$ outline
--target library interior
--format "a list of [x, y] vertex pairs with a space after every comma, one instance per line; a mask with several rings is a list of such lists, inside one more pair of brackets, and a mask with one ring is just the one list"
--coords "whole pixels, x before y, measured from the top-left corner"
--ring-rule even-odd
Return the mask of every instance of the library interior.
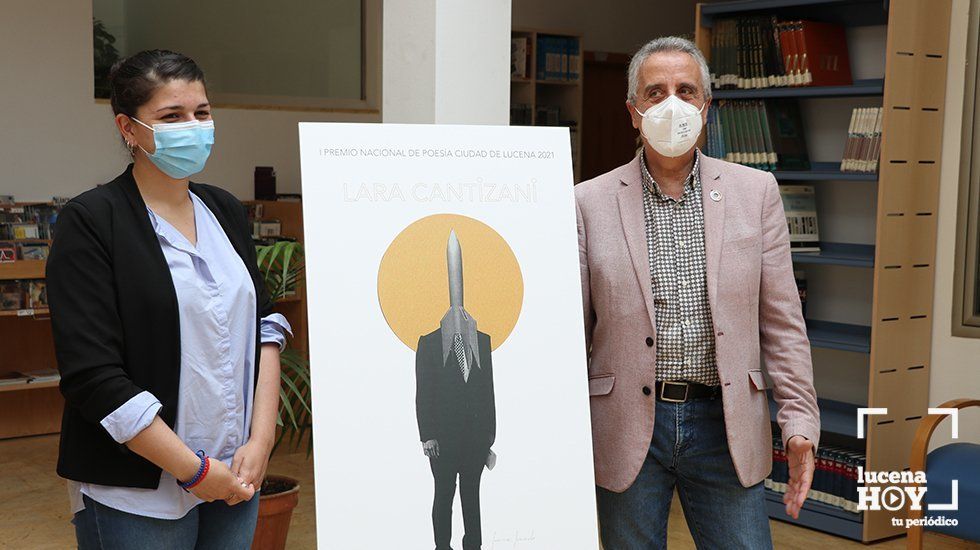
[[[692, 41], [707, 62], [710, 83], [696, 153], [774, 176], [785, 212], [792, 263], [812, 364], [820, 437], [813, 459], [812, 483], [796, 518], [787, 513], [784, 497], [795, 486], [793, 461], [780, 430], [778, 384], [768, 376], [752, 382], [767, 393], [772, 437], [771, 472], [761, 484], [773, 548], [980, 548], [980, 244], [980, 0], [417, 0], [248, 1], [4, 0], [0, 4], [3, 128], [0, 140], [0, 341], [0, 548], [83, 548], [58, 456], [67, 445], [61, 435], [81, 413], [69, 414], [78, 381], [65, 385], [63, 363], [83, 361], [60, 349], [68, 321], [58, 319], [58, 306], [74, 299], [51, 280], [52, 308], [48, 302], [48, 258], [57, 258], [58, 216], [82, 193], [115, 179], [140, 152], [123, 144], [111, 70], [119, 61], [144, 50], [169, 49], [192, 58], [204, 71], [218, 139], [205, 169], [190, 179], [219, 186], [243, 203], [263, 285], [291, 330], [281, 350], [280, 420], [264, 483], [252, 549], [318, 547], [310, 376], [329, 376], [330, 365], [311, 365], [307, 299], [304, 266], [304, 208], [298, 123], [452, 124], [567, 127], [573, 184], [594, 180], [642, 156], [645, 141], [627, 106], [633, 55], [654, 38], [676, 36]], [[686, 504], [674, 492], [666, 526], [667, 548], [703, 548]], [[869, 505], [868, 490], [929, 485], [921, 508], [909, 497]], [[919, 472], [929, 481], [870, 480], [866, 474]], [[598, 525], [605, 550], [618, 548]], [[85, 321], [98, 330], [100, 312]]]

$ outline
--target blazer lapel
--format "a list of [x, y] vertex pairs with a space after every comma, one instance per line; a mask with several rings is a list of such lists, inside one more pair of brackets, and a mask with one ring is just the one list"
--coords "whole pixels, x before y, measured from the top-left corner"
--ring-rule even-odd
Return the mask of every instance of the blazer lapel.
[[621, 180], [624, 186], [617, 194], [622, 225], [632, 263], [640, 286], [650, 321], [652, 330], [655, 332], [656, 323], [651, 284], [650, 259], [647, 244], [645, 223], [643, 207], [643, 186], [639, 163], [643, 157], [638, 154], [627, 174]]
[[700, 163], [700, 174], [701, 178], [706, 262], [706, 279], [709, 302], [712, 311], [717, 311], [716, 304], [716, 295], [725, 220], [726, 189], [725, 182], [720, 173], [718, 160], [701, 154]]
[[240, 237], [241, 231], [236, 229], [231, 220], [229, 220], [226, 211], [221, 206], [214, 201], [211, 193], [204, 192], [204, 188], [193, 182], [189, 182], [189, 190], [201, 199], [215, 217], [224, 231], [233, 247], [244, 262], [248, 265], [248, 257], [244, 248], [245, 244]]

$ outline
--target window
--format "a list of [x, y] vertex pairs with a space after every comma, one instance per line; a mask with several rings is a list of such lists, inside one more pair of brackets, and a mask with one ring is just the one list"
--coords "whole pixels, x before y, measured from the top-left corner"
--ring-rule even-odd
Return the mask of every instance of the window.
[[189, 55], [205, 70], [212, 102], [220, 107], [361, 111], [377, 112], [380, 107], [381, 27], [381, 0], [210, 0], [206, 2], [191, 0], [157, 0], [153, 2], [134, 2], [123, 0], [93, 0], [94, 69], [96, 97], [109, 97], [106, 82], [109, 68], [115, 60], [145, 49], [168, 49]]
[[952, 335], [980, 338], [980, 218], [980, 147], [980, 72], [977, 67], [980, 50], [978, 43], [978, 34], [980, 2], [974, 1], [971, 7], [970, 27], [968, 33], [966, 87], [964, 101], [964, 124], [961, 157], [961, 169], [957, 226], [956, 263], [952, 327]]

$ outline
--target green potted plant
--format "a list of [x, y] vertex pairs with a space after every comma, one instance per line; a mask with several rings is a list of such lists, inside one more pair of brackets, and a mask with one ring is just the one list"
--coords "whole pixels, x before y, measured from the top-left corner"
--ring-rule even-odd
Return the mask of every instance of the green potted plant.
[[108, 75], [113, 65], [119, 58], [119, 53], [114, 45], [116, 38], [106, 30], [104, 23], [100, 20], [93, 18], [94, 92], [96, 98], [110, 98], [110, 91], [108, 81]]
[[[281, 379], [280, 400], [277, 423], [280, 429], [272, 453], [283, 443], [295, 448], [307, 439], [307, 457], [312, 453], [312, 438], [308, 436], [312, 424], [310, 372], [308, 360], [302, 351], [291, 348], [287, 346], [280, 355], [281, 367]], [[299, 482], [292, 478], [268, 473], [261, 486], [259, 516], [252, 548], [273, 550], [284, 549], [293, 510], [298, 502]], [[272, 244], [256, 246], [257, 261], [271, 299], [276, 302], [295, 296], [300, 292], [305, 272], [303, 244], [293, 241], [278, 241]]]

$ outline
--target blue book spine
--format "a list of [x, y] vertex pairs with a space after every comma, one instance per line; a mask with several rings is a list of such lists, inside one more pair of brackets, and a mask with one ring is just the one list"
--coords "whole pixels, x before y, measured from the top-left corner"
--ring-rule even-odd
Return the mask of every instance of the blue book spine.
[[536, 77], [539, 81], [545, 79], [546, 75], [547, 61], [547, 54], [546, 39], [542, 37], [538, 37], [537, 42], [535, 45], [536, 49]]

